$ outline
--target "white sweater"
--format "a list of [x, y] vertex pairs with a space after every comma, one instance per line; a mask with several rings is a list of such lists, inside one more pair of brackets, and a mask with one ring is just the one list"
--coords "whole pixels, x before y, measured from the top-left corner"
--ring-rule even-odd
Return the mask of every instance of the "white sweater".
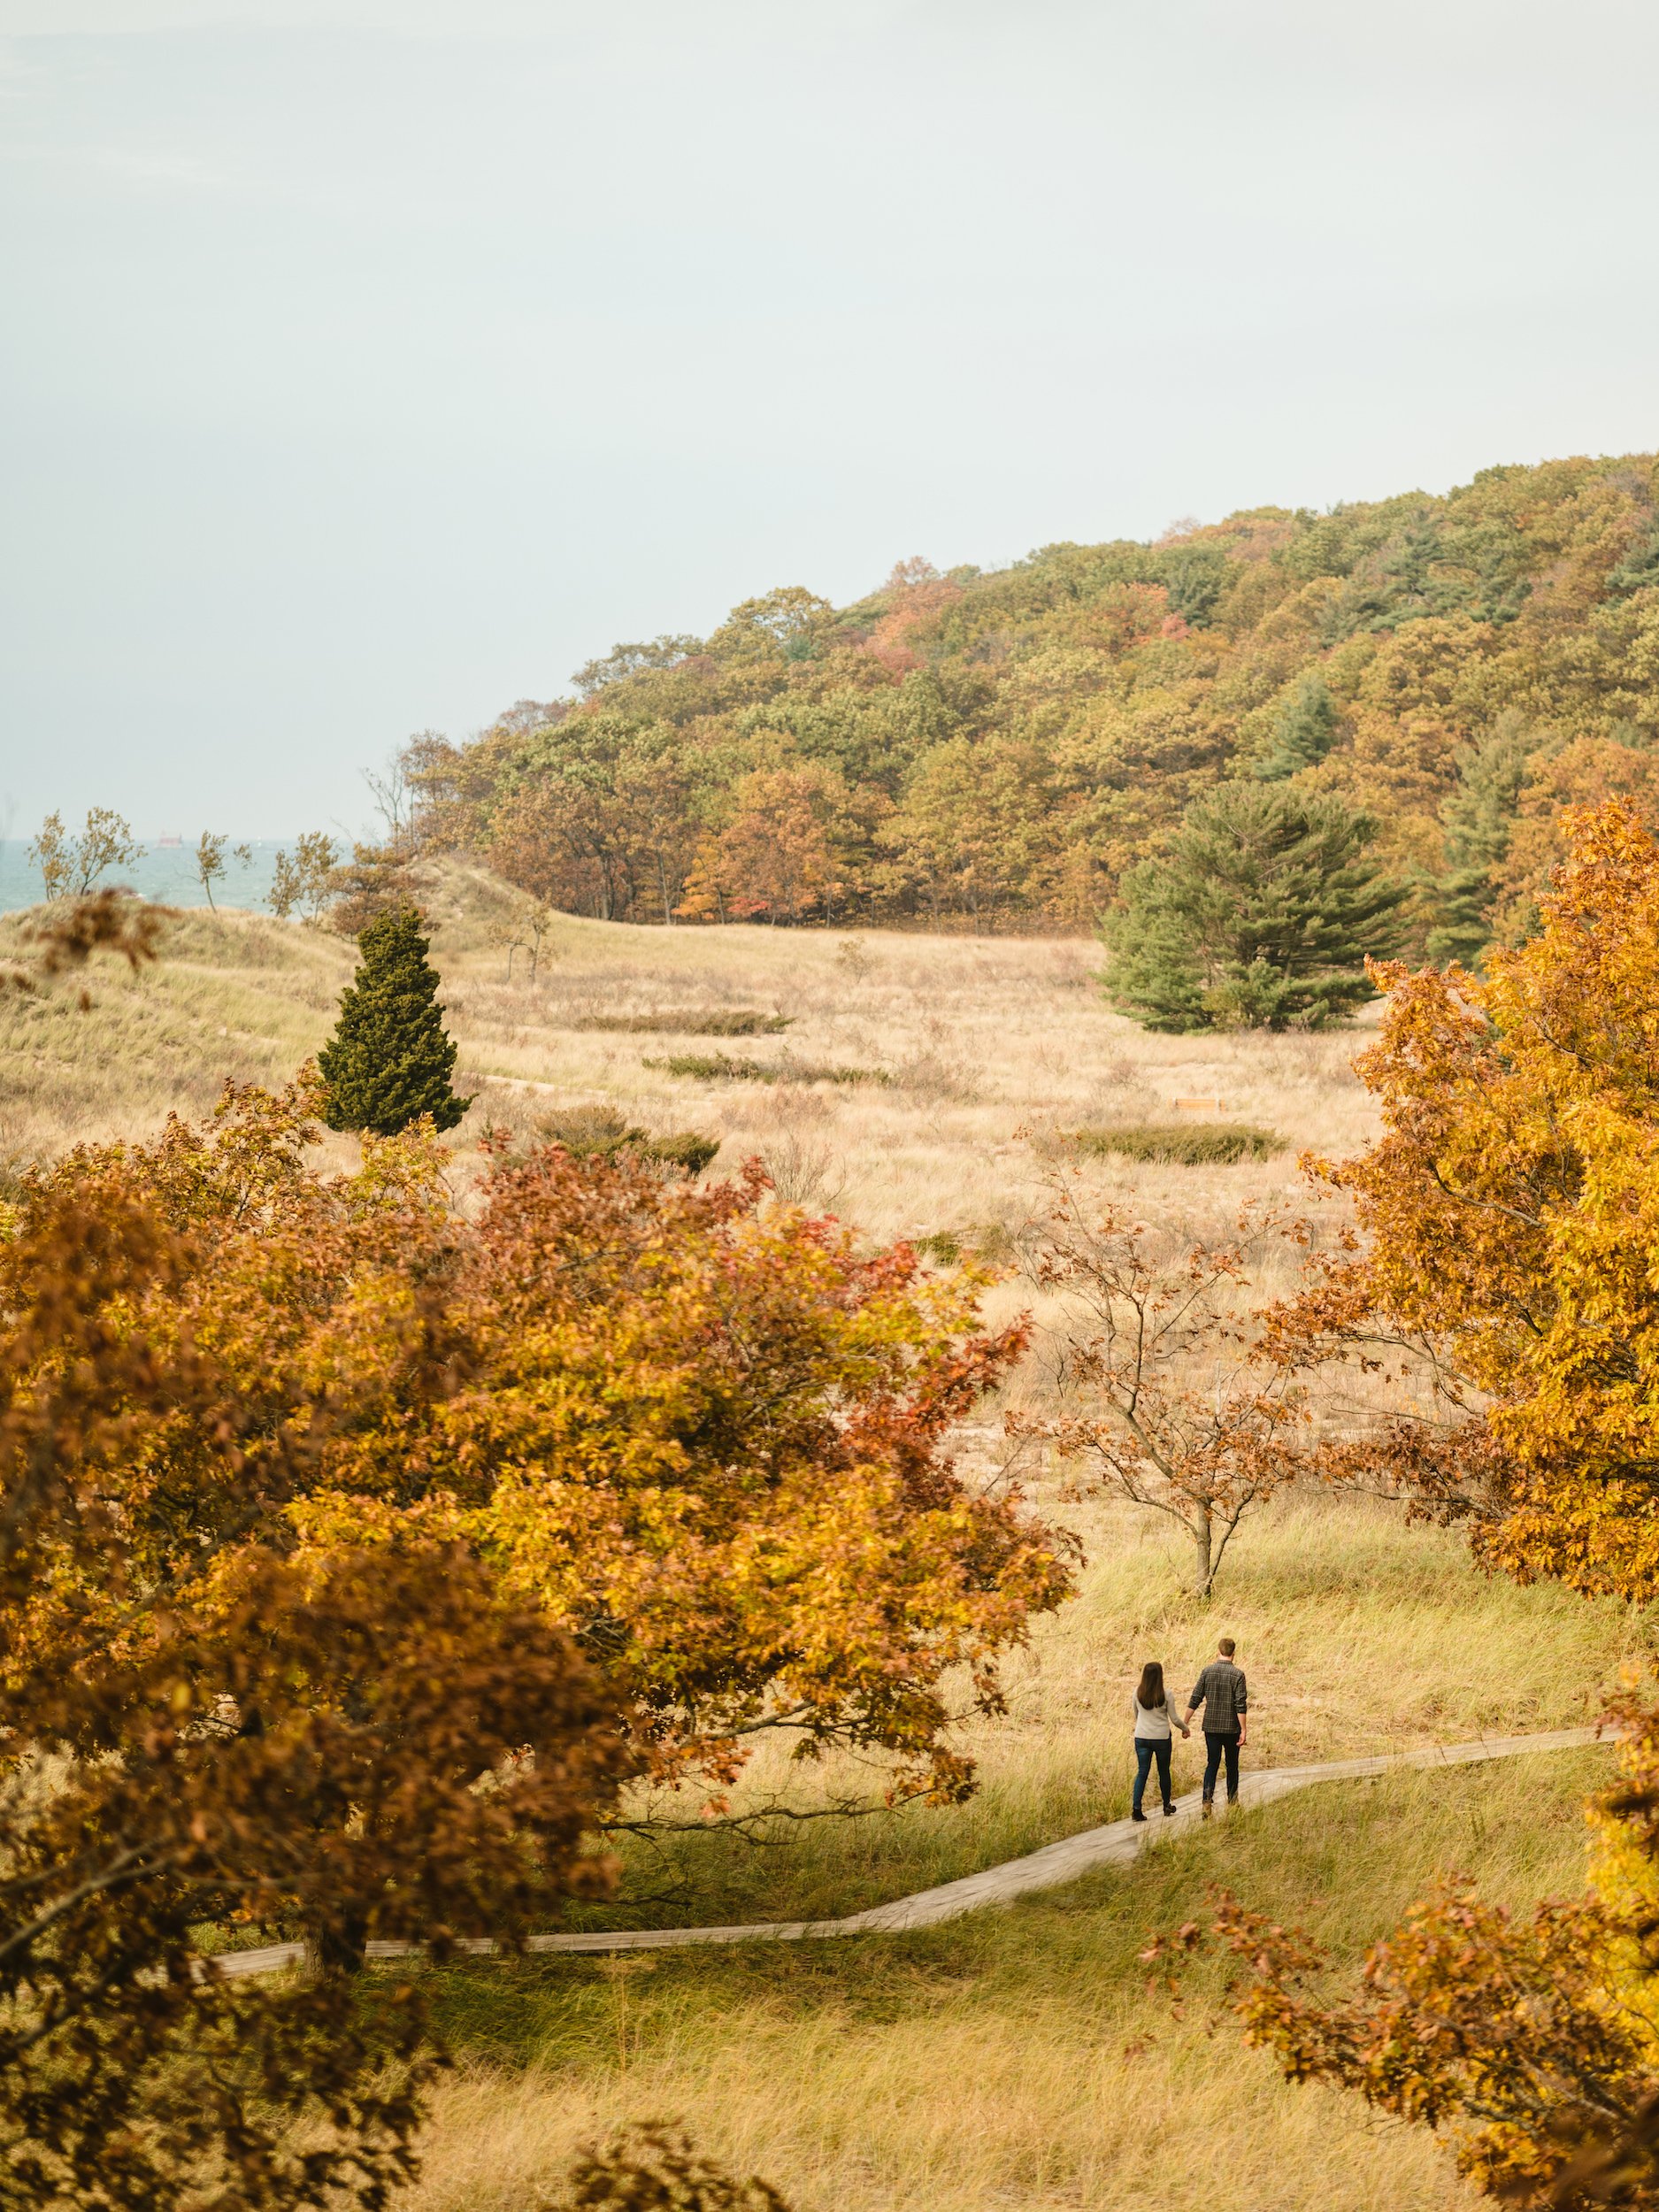
[[1133, 1732], [1135, 1739], [1156, 1740], [1170, 1740], [1172, 1735], [1171, 1723], [1167, 1705], [1151, 1709], [1142, 1708], [1137, 1697], [1131, 1696], [1135, 1724]]

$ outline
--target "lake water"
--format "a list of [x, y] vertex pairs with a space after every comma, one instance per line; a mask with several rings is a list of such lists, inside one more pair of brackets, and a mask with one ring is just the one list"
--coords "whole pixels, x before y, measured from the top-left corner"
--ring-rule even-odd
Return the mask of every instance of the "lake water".
[[[104, 880], [127, 885], [146, 900], [181, 907], [204, 906], [210, 902], [195, 870], [193, 844], [186, 846], [149, 846], [143, 858], [126, 868], [111, 872]], [[288, 841], [248, 839], [252, 864], [245, 868], [226, 849], [226, 875], [214, 883], [214, 899], [221, 906], [262, 909], [272, 881], [276, 854]], [[0, 841], [0, 914], [39, 904], [43, 893], [38, 870], [28, 858], [27, 840]]]

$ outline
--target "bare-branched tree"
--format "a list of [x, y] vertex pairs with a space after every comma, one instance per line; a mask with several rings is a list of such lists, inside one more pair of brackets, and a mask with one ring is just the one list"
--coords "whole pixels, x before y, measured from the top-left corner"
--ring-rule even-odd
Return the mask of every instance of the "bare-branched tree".
[[1248, 1512], [1307, 1470], [1310, 1427], [1304, 1394], [1283, 1367], [1260, 1359], [1248, 1301], [1254, 1260], [1272, 1241], [1298, 1233], [1293, 1223], [1268, 1213], [1245, 1214], [1227, 1238], [1195, 1243], [1170, 1262], [1153, 1258], [1150, 1232], [1109, 1205], [1095, 1211], [1071, 1179], [1059, 1173], [1049, 1182], [1050, 1215], [1031, 1264], [1035, 1281], [1061, 1302], [1049, 1374], [1058, 1409], [1048, 1415], [1010, 1415], [1010, 1430], [1048, 1441], [1083, 1488], [1099, 1489], [1167, 1515], [1185, 1531], [1193, 1546], [1193, 1587], [1209, 1597], [1232, 1540]]

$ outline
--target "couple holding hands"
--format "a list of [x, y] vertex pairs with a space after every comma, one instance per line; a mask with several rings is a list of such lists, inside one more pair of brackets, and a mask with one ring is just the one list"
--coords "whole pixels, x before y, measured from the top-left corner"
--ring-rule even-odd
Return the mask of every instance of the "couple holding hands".
[[1193, 1715], [1202, 1705], [1207, 1755], [1202, 1787], [1202, 1816], [1211, 1817], [1216, 1781], [1225, 1762], [1228, 1804], [1236, 1801], [1239, 1786], [1239, 1759], [1247, 1734], [1248, 1694], [1245, 1676], [1233, 1662], [1236, 1645], [1233, 1637], [1220, 1639], [1217, 1659], [1203, 1669], [1188, 1700], [1185, 1718], [1176, 1717], [1169, 1705], [1161, 1663], [1148, 1661], [1143, 1670], [1133, 1700], [1136, 1769], [1131, 1819], [1144, 1823], [1143, 1799], [1149, 1771], [1156, 1760], [1164, 1816], [1174, 1814], [1171, 1779], [1173, 1729], [1179, 1727], [1184, 1739], [1190, 1737]]

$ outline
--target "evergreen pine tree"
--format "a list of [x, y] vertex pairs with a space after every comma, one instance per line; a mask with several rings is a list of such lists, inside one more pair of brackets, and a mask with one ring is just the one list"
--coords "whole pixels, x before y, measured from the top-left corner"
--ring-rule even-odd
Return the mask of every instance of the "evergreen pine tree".
[[1623, 562], [1609, 573], [1607, 586], [1609, 595], [1624, 596], [1659, 584], [1659, 528], [1644, 540], [1632, 546]]
[[1273, 726], [1271, 749], [1256, 767], [1255, 773], [1263, 781], [1282, 780], [1320, 761], [1330, 749], [1340, 726], [1340, 714], [1325, 680], [1317, 669], [1305, 672], [1293, 694], [1281, 708]]
[[439, 979], [426, 958], [428, 944], [414, 906], [402, 903], [381, 913], [363, 930], [359, 941], [360, 962], [354, 982], [343, 994], [334, 1034], [318, 1059], [328, 1092], [324, 1118], [332, 1128], [393, 1135], [426, 1114], [441, 1131], [456, 1125], [471, 1102], [450, 1087], [457, 1049], [443, 1027], [436, 994]]
[[1167, 1031], [1326, 1026], [1373, 995], [1362, 962], [1394, 949], [1406, 887], [1380, 877], [1361, 856], [1376, 833], [1371, 821], [1338, 803], [1239, 781], [1191, 807], [1164, 857], [1141, 863], [1124, 878], [1122, 905], [1102, 926], [1110, 953], [1107, 995], [1149, 1027]]
[[1425, 942], [1428, 958], [1439, 965], [1455, 961], [1472, 967], [1493, 940], [1489, 917], [1497, 888], [1496, 871], [1507, 856], [1513, 835], [1520, 793], [1537, 741], [1520, 713], [1507, 710], [1485, 736], [1456, 755], [1460, 782], [1441, 810], [1448, 872], [1434, 888], [1436, 924]]

